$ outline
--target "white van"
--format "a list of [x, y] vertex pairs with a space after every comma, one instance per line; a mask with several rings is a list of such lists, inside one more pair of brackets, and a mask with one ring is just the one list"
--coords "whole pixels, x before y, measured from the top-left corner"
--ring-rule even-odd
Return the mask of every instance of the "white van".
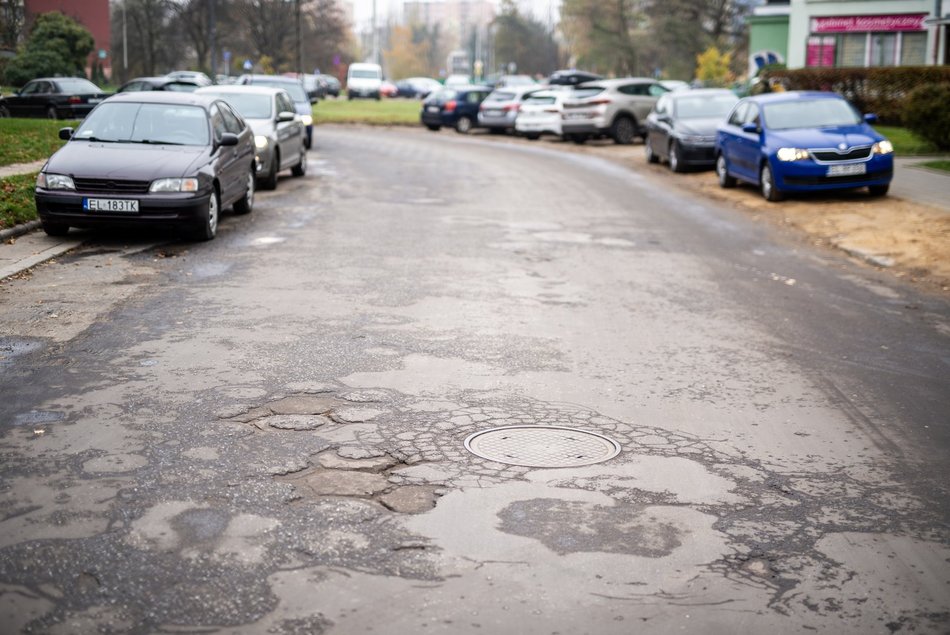
[[350, 100], [356, 97], [373, 98], [379, 101], [382, 81], [382, 71], [380, 65], [369, 63], [354, 63], [349, 66], [347, 74], [347, 95]]

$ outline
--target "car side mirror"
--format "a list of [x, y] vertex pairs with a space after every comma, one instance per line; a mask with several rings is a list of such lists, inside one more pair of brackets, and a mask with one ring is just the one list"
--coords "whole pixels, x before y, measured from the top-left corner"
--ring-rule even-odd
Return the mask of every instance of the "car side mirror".
[[863, 116], [864, 121], [869, 124], [875, 124], [878, 120], [878, 116], [873, 113], [868, 113]]
[[280, 111], [277, 116], [277, 122], [280, 123], [294, 121], [297, 115], [293, 112], [287, 111]]
[[58, 133], [59, 139], [63, 140], [67, 140], [67, 141], [71, 139], [74, 131], [72, 127], [63, 127], [65, 128], [60, 128]]
[[222, 134], [219, 145], [223, 147], [228, 146], [234, 146], [238, 145], [239, 141], [239, 136], [233, 133], [226, 132]]
[[743, 132], [750, 134], [755, 134], [759, 132], [759, 127], [757, 124], [750, 122], [743, 124], [741, 128]]

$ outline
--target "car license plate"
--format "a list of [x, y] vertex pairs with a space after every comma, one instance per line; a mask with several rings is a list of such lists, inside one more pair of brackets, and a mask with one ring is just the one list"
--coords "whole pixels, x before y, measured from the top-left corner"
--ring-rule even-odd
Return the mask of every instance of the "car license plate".
[[564, 119], [573, 120], [586, 118], [586, 113], [580, 113], [577, 112], [573, 113], [564, 113]]
[[83, 198], [83, 209], [87, 211], [118, 212], [139, 212], [139, 201], [127, 199], [111, 199]]
[[97, 104], [101, 102], [103, 100], [100, 98], [90, 98], [89, 100], [88, 98], [88, 103], [93, 104]]
[[500, 116], [502, 115], [502, 111], [498, 110], [487, 110], [486, 113], [489, 116], [495, 117]]
[[834, 165], [829, 167], [827, 173], [828, 177], [840, 176], [861, 175], [866, 174], [866, 164], [862, 163], [854, 164]]
[[437, 106], [428, 106], [426, 110], [429, 112], [439, 112], [439, 107]]

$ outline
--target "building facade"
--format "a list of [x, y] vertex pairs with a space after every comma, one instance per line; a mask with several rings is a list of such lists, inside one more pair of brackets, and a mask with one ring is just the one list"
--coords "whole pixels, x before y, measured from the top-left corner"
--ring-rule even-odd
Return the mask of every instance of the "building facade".
[[87, 65], [87, 76], [94, 63], [98, 62], [107, 78], [112, 75], [111, 24], [109, 0], [25, 0], [26, 24], [30, 25], [37, 16], [45, 12], [57, 11], [69, 16], [81, 24], [90, 32], [94, 39], [95, 45], [94, 51], [90, 55]]
[[823, 67], [854, 67], [909, 66], [946, 64], [946, 26], [940, 23], [943, 16], [941, 0], [791, 0], [790, 5], [788, 33], [787, 64], [788, 68]]

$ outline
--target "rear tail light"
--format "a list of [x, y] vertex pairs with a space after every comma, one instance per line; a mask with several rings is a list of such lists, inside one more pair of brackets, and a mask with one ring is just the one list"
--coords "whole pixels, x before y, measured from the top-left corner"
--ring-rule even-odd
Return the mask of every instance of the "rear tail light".
[[520, 105], [516, 104], [509, 104], [504, 107], [504, 111], [509, 112], [518, 112], [520, 109]]
[[544, 112], [549, 113], [557, 113], [560, 111], [556, 108], [546, 108], [542, 111]]
[[68, 99], [68, 103], [71, 104], [77, 104], [81, 103], [81, 98], [77, 96], [70, 96]]
[[447, 112], [454, 112], [457, 106], [457, 102], [455, 100], [451, 100], [447, 102], [446, 102], [444, 106], [444, 111]]
[[591, 106], [606, 105], [611, 103], [611, 100], [606, 98], [601, 99], [593, 100], [586, 103], [585, 105]]

